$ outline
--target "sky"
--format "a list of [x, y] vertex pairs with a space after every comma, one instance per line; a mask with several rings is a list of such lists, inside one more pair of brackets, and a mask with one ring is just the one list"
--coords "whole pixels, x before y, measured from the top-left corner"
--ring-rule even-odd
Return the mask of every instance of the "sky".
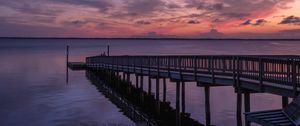
[[289, 38], [291, 39], [300, 38], [300, 0], [0, 0], [0, 37], [94, 37], [106, 38], [135, 37], [169, 37], [192, 38]]

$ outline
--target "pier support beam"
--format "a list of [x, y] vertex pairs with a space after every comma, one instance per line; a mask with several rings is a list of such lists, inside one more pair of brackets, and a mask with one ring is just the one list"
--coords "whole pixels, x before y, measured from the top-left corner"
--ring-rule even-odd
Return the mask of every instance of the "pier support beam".
[[210, 126], [211, 125], [211, 121], [210, 106], [210, 87], [208, 86], [206, 86], [204, 87], [205, 91], [204, 89], [205, 93], [205, 106], [206, 120], [206, 126]]
[[181, 122], [180, 109], [180, 83], [178, 80], [176, 83], [176, 122], [177, 126], [181, 126]]
[[140, 88], [142, 92], [144, 89], [143, 90], [144, 86], [144, 82], [143, 75], [141, 75], [140, 78]]
[[151, 95], [152, 89], [151, 77], [149, 75], [148, 80], [148, 94]]
[[289, 103], [288, 97], [286, 97], [282, 96], [282, 108], [285, 108]]
[[135, 78], [136, 76], [136, 87], [138, 90], [139, 86], [139, 77], [136, 73]]
[[185, 82], [182, 82], [182, 86], [181, 90], [182, 88], [181, 93], [181, 97], [182, 101], [181, 99], [181, 105], [182, 113], [185, 113]]
[[67, 85], [69, 81], [69, 74], [68, 70], [69, 56], [69, 45], [67, 45], [66, 48], [66, 81]]
[[236, 108], [237, 109], [236, 112], [237, 126], [242, 126], [242, 93], [238, 92], [235, 94], [237, 95]]
[[143, 86], [144, 82], [143, 84], [144, 81], [143, 76], [142, 74], [140, 77], [140, 86], [141, 94], [140, 97], [143, 104], [144, 102], [144, 95]]
[[125, 72], [122, 72], [123, 78], [122, 76], [123, 80], [124, 82], [126, 80], [125, 75], [126, 77]]
[[127, 73], [127, 82], [130, 82], [130, 73]]
[[[250, 112], [250, 93], [249, 92], [245, 92], [244, 95], [244, 106], [245, 112]], [[247, 121], [245, 122], [246, 124], [244, 125], [248, 126], [251, 126], [251, 122]]]
[[160, 83], [159, 85], [160, 81], [159, 77], [157, 77], [156, 80], [156, 100], [160, 101], [159, 100], [159, 89]]
[[163, 78], [163, 102], [166, 102], [166, 78]]

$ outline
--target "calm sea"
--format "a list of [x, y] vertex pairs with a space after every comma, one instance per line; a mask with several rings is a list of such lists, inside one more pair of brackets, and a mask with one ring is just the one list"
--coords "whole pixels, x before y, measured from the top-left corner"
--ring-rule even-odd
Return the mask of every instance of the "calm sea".
[[[111, 55], [209, 55], [220, 54], [224, 55], [235, 54], [243, 54], [248, 55], [253, 54], [300, 55], [300, 42], [292, 41], [216, 41], [162, 40], [105, 40], [63, 39], [0, 39], [0, 126], [94, 126], [119, 125], [130, 126], [135, 125], [133, 121], [126, 117], [121, 111], [96, 89], [87, 79], [84, 71], [69, 71], [69, 84], [66, 83], [65, 46], [70, 44], [70, 61], [84, 61], [85, 56], [98, 55], [107, 50], [105, 45], [109, 44], [111, 48]], [[213, 87], [211, 90], [211, 108], [212, 124], [219, 126], [232, 126], [236, 125], [236, 96], [232, 87]], [[196, 119], [202, 123], [205, 123], [204, 95], [204, 88], [197, 87], [195, 83], [188, 83], [186, 86], [186, 111], [190, 113], [192, 118]], [[281, 107], [281, 96], [266, 94], [255, 94], [251, 96], [251, 111], [271, 109], [276, 109]], [[171, 106], [175, 105], [175, 84], [168, 81], [167, 100], [171, 102]]]

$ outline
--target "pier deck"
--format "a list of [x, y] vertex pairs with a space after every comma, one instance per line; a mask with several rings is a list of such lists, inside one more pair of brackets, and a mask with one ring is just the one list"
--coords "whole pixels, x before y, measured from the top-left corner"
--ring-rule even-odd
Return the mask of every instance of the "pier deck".
[[237, 87], [239, 89], [244, 89], [259, 92], [265, 92], [288, 97], [294, 97], [299, 93], [300, 89], [299, 85], [300, 79], [299, 75], [300, 67], [300, 57], [294, 56], [108, 56], [97, 56], [95, 57], [89, 57], [86, 59], [87, 67], [90, 68], [95, 69], [99, 68], [108, 69], [115, 71], [161, 78], [169, 78], [174, 81], [196, 82], [209, 85], [225, 85]]

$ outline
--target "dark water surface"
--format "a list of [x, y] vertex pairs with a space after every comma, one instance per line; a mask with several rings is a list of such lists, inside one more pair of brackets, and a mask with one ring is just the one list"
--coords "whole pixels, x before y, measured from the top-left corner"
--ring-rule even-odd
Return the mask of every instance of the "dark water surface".
[[[40, 39], [0, 39], [0, 126], [75, 126], [79, 125], [90, 126], [123, 125], [136, 125], [129, 119], [113, 104], [99, 92], [87, 79], [84, 71], [76, 72], [70, 70], [69, 77], [69, 83], [67, 84], [65, 78], [66, 73], [65, 62], [65, 47], [67, 44], [71, 46], [70, 55], [70, 61], [83, 61], [86, 56], [97, 55], [106, 50], [105, 46], [109, 43], [111, 47], [111, 55], [183, 55], [232, 54], [269, 54], [300, 55], [300, 42], [292, 41], [211, 41], [165, 40], [161, 41], [155, 40], [96, 40]], [[220, 126], [232, 126], [236, 125], [236, 96], [232, 87], [213, 87], [211, 90], [211, 108], [212, 124]], [[192, 118], [197, 119], [200, 123], [205, 123], [204, 96], [204, 88], [197, 87], [195, 83], [188, 83], [186, 86], [186, 111], [191, 113]], [[281, 96], [266, 94], [253, 94], [251, 97], [251, 111], [271, 109], [281, 108]], [[168, 82], [167, 95], [167, 100], [171, 102], [172, 106], [175, 106], [175, 87], [174, 83]]]

